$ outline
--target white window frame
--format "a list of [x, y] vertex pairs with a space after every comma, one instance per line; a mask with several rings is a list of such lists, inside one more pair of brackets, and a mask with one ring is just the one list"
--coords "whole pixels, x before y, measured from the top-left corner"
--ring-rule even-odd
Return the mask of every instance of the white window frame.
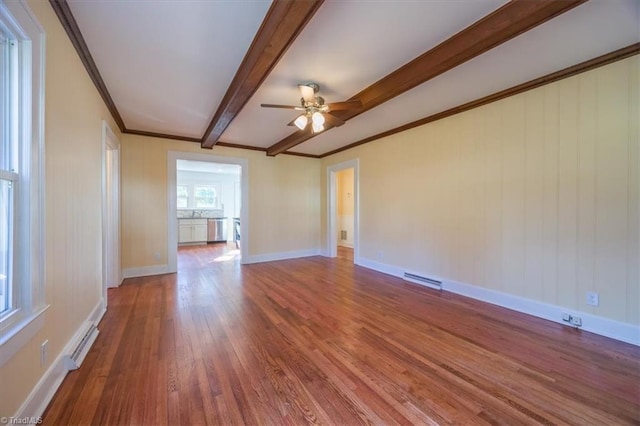
[[[216, 183], [212, 184], [197, 184], [193, 185], [193, 196], [194, 204], [193, 202], [194, 209], [218, 209], [220, 205], [221, 196], [220, 189], [220, 185]], [[214, 204], [208, 207], [198, 206], [198, 201], [197, 192], [198, 188], [202, 188], [213, 189], [215, 193]]]
[[15, 307], [0, 318], [0, 366], [13, 357], [44, 325], [44, 312], [48, 307], [45, 302], [44, 281], [44, 193], [44, 128], [45, 32], [24, 0], [0, 2], [0, 18], [3, 26], [18, 40], [19, 70], [19, 108], [11, 113], [18, 113], [12, 132], [17, 132], [18, 166], [14, 196], [13, 246], [13, 290], [15, 294]]
[[[190, 191], [190, 187], [187, 185], [177, 185], [176, 190], [176, 198], [177, 208], [180, 209], [188, 209], [189, 207]], [[186, 189], [187, 193], [187, 197], [182, 197], [178, 196], [177, 190], [182, 187]], [[180, 206], [178, 200], [180, 200], [181, 199], [186, 199], [186, 205], [184, 206]]]

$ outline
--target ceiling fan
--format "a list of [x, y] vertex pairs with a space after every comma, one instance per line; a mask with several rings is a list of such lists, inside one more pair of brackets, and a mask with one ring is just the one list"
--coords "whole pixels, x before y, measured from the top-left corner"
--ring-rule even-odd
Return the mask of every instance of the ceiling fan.
[[294, 125], [301, 130], [305, 129], [310, 122], [313, 133], [318, 133], [324, 130], [325, 121], [332, 127], [338, 127], [345, 123], [342, 119], [330, 113], [330, 111], [337, 110], [344, 110], [362, 107], [361, 101], [357, 100], [330, 103], [326, 103], [323, 97], [315, 95], [319, 90], [319, 85], [315, 83], [298, 84], [302, 96], [300, 100], [300, 106], [269, 104], [261, 104], [262, 107], [273, 108], [293, 109], [303, 112], [287, 125]]

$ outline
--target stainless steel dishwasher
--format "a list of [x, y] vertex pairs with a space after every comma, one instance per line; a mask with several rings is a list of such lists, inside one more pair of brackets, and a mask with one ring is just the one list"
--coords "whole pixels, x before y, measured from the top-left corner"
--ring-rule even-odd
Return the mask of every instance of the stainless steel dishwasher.
[[207, 242], [227, 242], [227, 217], [222, 217], [220, 218], [212, 218], [208, 219], [207, 224]]

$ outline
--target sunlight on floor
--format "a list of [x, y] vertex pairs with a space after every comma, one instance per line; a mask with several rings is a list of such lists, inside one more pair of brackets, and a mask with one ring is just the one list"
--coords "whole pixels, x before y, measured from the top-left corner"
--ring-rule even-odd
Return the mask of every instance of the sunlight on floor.
[[213, 262], [222, 262], [234, 260], [240, 258], [240, 250], [236, 249], [237, 250], [231, 250], [227, 252], [223, 255], [215, 258], [211, 261]]

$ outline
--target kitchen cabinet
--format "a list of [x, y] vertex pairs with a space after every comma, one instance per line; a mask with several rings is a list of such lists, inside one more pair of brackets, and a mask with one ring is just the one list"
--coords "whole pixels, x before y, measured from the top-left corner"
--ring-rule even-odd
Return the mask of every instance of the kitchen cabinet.
[[179, 235], [178, 242], [182, 243], [207, 242], [207, 219], [179, 219], [178, 221]]

